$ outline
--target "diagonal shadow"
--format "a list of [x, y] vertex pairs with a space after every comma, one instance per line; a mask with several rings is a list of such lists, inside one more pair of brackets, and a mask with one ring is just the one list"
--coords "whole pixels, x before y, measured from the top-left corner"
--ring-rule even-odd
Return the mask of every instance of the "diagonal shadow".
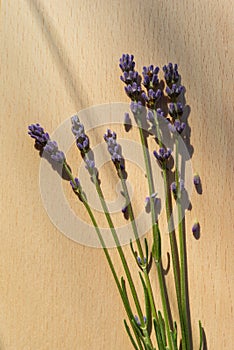
[[48, 46], [52, 57], [57, 66], [58, 70], [62, 75], [65, 85], [70, 95], [76, 106], [78, 105], [82, 105], [82, 101], [80, 96], [79, 91], [84, 88], [81, 81], [76, 77], [75, 78], [74, 73], [72, 70], [72, 63], [66, 51], [61, 38], [58, 34], [58, 32], [51, 22], [49, 17], [45, 10], [41, 8], [40, 2], [35, 0], [25, 0], [28, 4], [30, 10], [37, 22], [39, 27], [43, 29], [43, 33], [48, 43]]

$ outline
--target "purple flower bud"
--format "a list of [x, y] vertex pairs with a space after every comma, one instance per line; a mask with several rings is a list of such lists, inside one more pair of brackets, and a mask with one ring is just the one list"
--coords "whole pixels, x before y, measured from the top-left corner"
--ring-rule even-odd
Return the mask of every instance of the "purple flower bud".
[[174, 199], [176, 200], [177, 198], [177, 187], [175, 182], [172, 182], [170, 186], [170, 188], [173, 194]]
[[176, 193], [177, 189], [177, 187], [175, 182], [172, 182], [170, 186], [172, 192], [175, 193]]
[[196, 186], [200, 185], [201, 182], [200, 177], [198, 174], [195, 174], [193, 178], [194, 185]]
[[74, 178], [74, 182], [76, 183], [73, 183], [73, 181], [70, 181], [70, 183], [73, 189], [74, 190], [78, 189], [80, 187], [80, 183], [78, 178]]
[[162, 148], [159, 149], [159, 152], [155, 151], [153, 153], [155, 157], [159, 162], [162, 166], [162, 162], [163, 163], [170, 158], [172, 152], [170, 148], [166, 149], [162, 147]]
[[137, 260], [139, 265], [143, 264], [142, 263], [142, 261], [140, 257], [138, 255]]
[[200, 226], [198, 221], [197, 221], [193, 224], [192, 229], [192, 231], [194, 235], [198, 234], [200, 230]]
[[141, 323], [137, 315], [134, 316], [136, 322], [138, 326], [141, 326]]

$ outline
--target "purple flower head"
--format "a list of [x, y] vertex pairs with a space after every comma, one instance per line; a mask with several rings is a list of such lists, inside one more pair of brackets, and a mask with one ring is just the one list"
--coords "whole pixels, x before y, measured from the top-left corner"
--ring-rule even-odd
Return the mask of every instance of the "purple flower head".
[[134, 57], [133, 55], [125, 54], [123, 54], [119, 61], [120, 61], [119, 66], [123, 72], [126, 71], [126, 72], [133, 71], [135, 66]]
[[44, 148], [47, 143], [50, 139], [49, 134], [46, 132], [44, 130], [40, 125], [40, 124], [36, 123], [38, 124], [33, 124], [29, 126], [28, 127], [28, 133], [34, 140], [35, 138], [35, 146], [39, 148], [40, 149]]
[[166, 92], [171, 99], [174, 99], [178, 97], [184, 89], [184, 87], [180, 85], [178, 86], [175, 84], [174, 83], [170, 89], [167, 85], [166, 90]]
[[148, 66], [150, 67], [143, 67], [143, 71], [142, 73], [144, 80], [143, 79], [143, 84], [146, 88], [148, 90], [151, 88], [156, 88], [159, 82], [158, 76], [159, 68], [160, 67], [155, 67], [155, 69], [153, 65]]
[[178, 69], [178, 65], [176, 64], [174, 64], [174, 68], [172, 63], [167, 64], [169, 65], [164, 65], [163, 68], [164, 73], [164, 77], [166, 81], [167, 85], [171, 85], [176, 83], [179, 79]]
[[58, 146], [56, 142], [57, 141], [53, 141], [49, 140], [45, 146], [44, 149], [45, 152], [49, 155], [51, 159], [58, 163], [59, 163], [63, 164], [61, 163], [65, 162], [65, 156], [63, 152], [58, 149]]

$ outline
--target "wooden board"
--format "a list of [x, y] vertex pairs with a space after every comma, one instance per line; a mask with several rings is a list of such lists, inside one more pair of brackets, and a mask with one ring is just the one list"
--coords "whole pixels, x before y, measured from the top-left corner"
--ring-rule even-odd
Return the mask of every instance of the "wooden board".
[[[52, 224], [45, 210], [40, 196], [39, 177], [39, 158], [34, 149], [32, 141], [27, 135], [27, 125], [38, 121], [50, 132], [54, 131], [63, 121], [79, 110], [95, 105], [112, 102], [127, 102], [119, 76], [118, 60], [122, 53], [134, 53], [139, 71], [143, 65], [155, 64], [161, 66], [171, 61], [178, 63], [186, 93], [187, 102], [191, 109], [189, 120], [191, 131], [191, 142], [194, 148], [192, 162], [193, 168], [202, 177], [203, 193], [200, 197], [194, 191], [191, 198], [193, 207], [188, 216], [187, 244], [188, 250], [191, 315], [194, 332], [194, 349], [198, 349], [198, 319], [202, 320], [205, 329], [208, 349], [230, 349], [232, 343], [233, 297], [233, 159], [232, 155], [233, 143], [233, 4], [231, 0], [184, 0], [106, 1], [76, 0], [54, 1], [21, 0], [17, 1], [3, 1], [1, 7], [1, 137], [0, 141], [1, 163], [1, 228], [0, 261], [0, 350], [103, 350], [132, 349], [123, 327], [124, 310], [102, 251], [78, 244], [68, 239]], [[195, 217], [199, 218], [201, 229], [201, 238], [197, 242], [193, 237], [190, 229]], [[116, 253], [113, 249], [111, 253], [120, 274], [121, 268]], [[102, 184], [109, 181], [107, 173], [102, 171]], [[136, 182], [140, 183], [142, 174], [136, 173]], [[130, 251], [125, 247], [126, 255], [130, 258]]]

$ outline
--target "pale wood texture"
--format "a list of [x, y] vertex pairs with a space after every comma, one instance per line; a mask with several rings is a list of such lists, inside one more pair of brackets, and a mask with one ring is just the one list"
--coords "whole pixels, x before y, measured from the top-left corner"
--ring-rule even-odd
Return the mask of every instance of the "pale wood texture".
[[[186, 99], [191, 108], [189, 122], [192, 130], [191, 141], [195, 150], [192, 161], [194, 169], [200, 173], [203, 185], [203, 196], [198, 196], [194, 191], [192, 198], [193, 209], [189, 215], [187, 241], [188, 249], [191, 314], [194, 331], [194, 349], [198, 349], [198, 320], [202, 319], [206, 333], [208, 349], [230, 349], [232, 345], [233, 321], [233, 210], [233, 161], [232, 157], [233, 141], [233, 6], [232, 0], [108, 1], [75, 0], [55, 1], [20, 0], [16, 1], [3, 1], [1, 11], [1, 226], [0, 263], [0, 350], [91, 350], [104, 350], [131, 349], [130, 344], [123, 327], [124, 310], [102, 251], [82, 246], [69, 240], [56, 229], [50, 221], [42, 205], [38, 183], [39, 159], [27, 134], [27, 124], [39, 121], [51, 133], [61, 122], [80, 109], [107, 102], [127, 101], [119, 77], [118, 59], [124, 52], [134, 53], [139, 71], [143, 65], [153, 63], [161, 66], [170, 61], [178, 63], [186, 91]], [[192, 236], [190, 228], [195, 217], [199, 218], [201, 225], [201, 238], [197, 242]], [[116, 254], [112, 251], [117, 270], [121, 272]]]

